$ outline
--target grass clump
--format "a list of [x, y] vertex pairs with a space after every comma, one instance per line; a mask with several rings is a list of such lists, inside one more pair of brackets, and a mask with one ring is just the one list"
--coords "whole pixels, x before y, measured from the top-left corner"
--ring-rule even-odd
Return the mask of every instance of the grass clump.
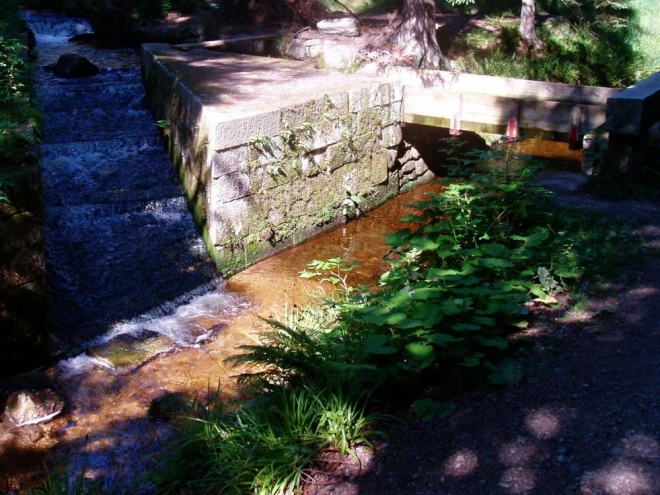
[[157, 493], [177, 493], [182, 489], [197, 493], [276, 495], [296, 492], [309, 477], [309, 473], [324, 451], [332, 451], [355, 456], [354, 446], [367, 443], [370, 435], [371, 418], [365, 413], [366, 399], [346, 396], [340, 388], [317, 389], [312, 384], [298, 387], [275, 386], [259, 394], [255, 398], [244, 403], [235, 411], [236, 404], [228, 406], [217, 402], [209, 407], [201, 407], [198, 415], [187, 423], [181, 441], [173, 451], [163, 459], [163, 468], [152, 477]]
[[481, 74], [574, 84], [616, 87], [625, 87], [658, 70], [658, 54], [652, 47], [660, 45], [660, 35], [651, 27], [658, 7], [645, 0], [621, 0], [604, 2], [596, 0], [577, 1], [567, 0], [562, 3], [537, 1], [537, 35], [543, 46], [531, 53], [523, 51], [519, 30], [520, 2], [515, 10], [510, 3], [479, 3], [480, 12], [488, 29], [471, 29], [450, 43], [448, 50], [458, 69]]

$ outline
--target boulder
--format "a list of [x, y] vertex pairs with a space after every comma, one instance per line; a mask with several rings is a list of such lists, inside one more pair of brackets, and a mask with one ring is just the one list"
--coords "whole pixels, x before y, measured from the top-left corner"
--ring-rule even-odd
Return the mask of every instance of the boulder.
[[305, 49], [305, 44], [303, 40], [294, 40], [286, 49], [286, 57], [290, 59], [301, 60], [305, 60], [308, 56]]
[[55, 64], [49, 66], [47, 67], [53, 71], [53, 73], [59, 77], [68, 78], [79, 78], [93, 76], [99, 72], [99, 68], [85, 57], [73, 53], [69, 53], [60, 56]]
[[169, 421], [191, 416], [194, 411], [193, 401], [185, 394], [173, 392], [168, 392], [163, 396], [153, 399], [149, 408], [148, 413], [152, 418], [164, 421]]
[[327, 35], [336, 35], [352, 37], [356, 37], [360, 35], [360, 25], [358, 20], [353, 17], [341, 17], [341, 18], [321, 20], [317, 23], [317, 27], [320, 32]]
[[61, 413], [64, 407], [64, 402], [56, 393], [49, 389], [35, 391], [23, 390], [13, 392], [9, 397], [6, 404], [5, 413], [11, 422], [18, 426], [23, 426], [35, 424], [47, 421]]

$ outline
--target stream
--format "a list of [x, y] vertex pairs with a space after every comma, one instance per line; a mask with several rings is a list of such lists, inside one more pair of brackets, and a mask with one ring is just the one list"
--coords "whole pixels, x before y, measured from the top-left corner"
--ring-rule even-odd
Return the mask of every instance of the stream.
[[[0, 493], [38, 484], [44, 478], [43, 463], [47, 455], [67, 464], [70, 473], [101, 481], [115, 493], [150, 493], [143, 474], [154, 468], [154, 455], [166, 448], [174, 433], [169, 424], [151, 419], [146, 412], [153, 400], [172, 393], [204, 400], [218, 392], [229, 397], [237, 393], [232, 377], [240, 370], [227, 368], [223, 363], [240, 345], [254, 342], [256, 333], [268, 328], [261, 317], [280, 317], [286, 309], [308, 303], [318, 289], [318, 283], [301, 279], [298, 275], [311, 260], [338, 257], [361, 264], [351, 275], [352, 284], [373, 282], [385, 268], [384, 233], [399, 229], [398, 219], [408, 213], [406, 205], [421, 200], [426, 191], [438, 185], [421, 186], [357, 220], [254, 265], [225, 281], [218, 277], [193, 220], [144, 97], [137, 51], [130, 49], [101, 50], [91, 45], [68, 43], [68, 37], [91, 31], [87, 22], [51, 14], [25, 12], [24, 17], [36, 34], [39, 67], [36, 76], [39, 103], [44, 113], [41, 168], [45, 204], [48, 294], [53, 350], [60, 361], [45, 372], [67, 404], [64, 413], [48, 423], [8, 429], [7, 421], [0, 423], [0, 443], [13, 445], [13, 464], [0, 466]], [[102, 69], [96, 76], [80, 79], [60, 79], [43, 67], [56, 61], [60, 54], [74, 52], [86, 57]]]

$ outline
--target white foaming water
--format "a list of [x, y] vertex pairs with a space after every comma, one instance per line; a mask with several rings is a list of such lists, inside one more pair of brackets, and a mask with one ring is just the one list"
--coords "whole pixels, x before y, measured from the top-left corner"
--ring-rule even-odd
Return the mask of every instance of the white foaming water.
[[80, 354], [80, 355], [60, 361], [57, 365], [61, 378], [69, 378], [78, 375], [88, 373], [99, 367], [107, 367], [107, 365], [102, 361], [86, 354]]
[[[108, 340], [122, 334], [136, 335], [146, 330], [165, 335], [178, 345], [183, 346], [194, 346], [207, 339], [217, 327], [218, 324], [225, 322], [249, 310], [252, 306], [249, 300], [239, 294], [226, 292], [221, 288], [206, 294], [194, 297], [189, 303], [178, 306], [172, 314], [143, 321], [139, 318], [130, 322], [118, 324], [103, 340]], [[208, 328], [209, 320], [214, 323]]]
[[[114, 326], [112, 330], [97, 340], [94, 344], [103, 344], [120, 335], [126, 334], [136, 336], [146, 331], [150, 331], [166, 336], [179, 347], [197, 347], [202, 342], [207, 339], [218, 329], [218, 325], [234, 318], [238, 315], [249, 311], [253, 306], [252, 302], [241, 294], [225, 291], [223, 285], [211, 291], [194, 297], [187, 303], [177, 306], [173, 313], [165, 316], [155, 317], [151, 314], [143, 315], [129, 322], [120, 323]], [[60, 376], [66, 378], [89, 372], [100, 367], [108, 369], [108, 362], [85, 354], [80, 355], [60, 361], [57, 365], [60, 371]]]

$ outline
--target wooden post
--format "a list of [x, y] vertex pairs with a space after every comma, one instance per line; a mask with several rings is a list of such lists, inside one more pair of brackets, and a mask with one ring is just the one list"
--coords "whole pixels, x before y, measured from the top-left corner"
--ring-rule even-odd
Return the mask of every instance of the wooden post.
[[511, 101], [509, 111], [509, 116], [507, 128], [507, 133], [508, 141], [512, 142], [518, 139], [519, 133], [519, 121], [520, 105], [518, 101]]
[[569, 149], [574, 150], [581, 149], [582, 143], [579, 135], [580, 131], [582, 116], [582, 106], [574, 106], [571, 111], [571, 123], [569, 133]]
[[460, 135], [461, 127], [462, 100], [462, 94], [459, 93], [453, 96], [451, 102], [451, 116], [450, 131], [450, 135], [455, 136]]

